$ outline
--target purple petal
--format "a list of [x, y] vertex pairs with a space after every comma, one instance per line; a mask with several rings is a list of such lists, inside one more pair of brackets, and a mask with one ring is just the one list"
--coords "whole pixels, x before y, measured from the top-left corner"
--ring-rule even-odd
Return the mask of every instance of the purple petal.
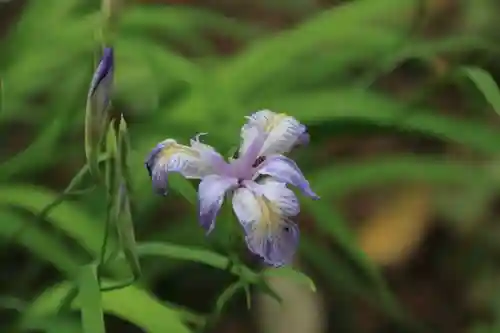
[[229, 165], [220, 154], [216, 152], [214, 148], [206, 144], [202, 143], [199, 139], [202, 135], [206, 135], [208, 133], [200, 133], [194, 137], [191, 141], [191, 147], [197, 151], [200, 155], [200, 159], [207, 161], [211, 166], [213, 173], [220, 174], [229, 175]]
[[[288, 188], [286, 184], [278, 181], [270, 177], [265, 177], [264, 179], [260, 179], [258, 182], [251, 185], [247, 185], [247, 187], [251, 188], [254, 193], [265, 196], [279, 211], [281, 215], [288, 217], [293, 217], [298, 215], [300, 211], [300, 206], [299, 201], [295, 193]], [[249, 181], [244, 184], [250, 183]]]
[[258, 170], [258, 174], [270, 176], [279, 181], [285, 183], [292, 185], [298, 188], [306, 195], [314, 199], [319, 199], [319, 196], [312, 191], [308, 182], [295, 162], [287, 157], [280, 155], [275, 155], [267, 159]]
[[144, 163], [149, 175], [152, 179], [153, 188], [155, 192], [162, 195], [166, 195], [168, 190], [168, 173], [173, 172], [177, 172], [181, 174], [185, 177], [193, 176], [193, 173], [198, 172], [196, 160], [189, 155], [189, 148], [178, 144], [172, 139], [167, 139], [156, 145], [148, 155]]
[[235, 191], [233, 198], [233, 208], [237, 217], [244, 229], [246, 235], [245, 239], [249, 250], [253, 253], [262, 257], [265, 263], [278, 267], [288, 264], [292, 261], [294, 255], [297, 249], [299, 240], [299, 231], [298, 226], [289, 219], [284, 213], [287, 213], [283, 202], [271, 201], [260, 194], [254, 192], [248, 188], [240, 188]]
[[293, 117], [282, 113], [278, 113], [268, 110], [261, 110], [256, 112], [249, 117], [247, 117], [248, 121], [242, 128], [241, 132], [241, 136], [243, 140], [240, 153], [245, 152], [252, 139], [252, 135], [248, 131], [254, 128], [258, 128], [265, 136], [265, 141], [259, 153], [262, 156], [266, 156], [278, 154], [287, 154], [298, 142], [299, 137], [306, 131], [306, 127]]
[[306, 129], [304, 125], [304, 131], [298, 138], [295, 144], [296, 148], [298, 146], [306, 146], [309, 144], [310, 140], [310, 136], [308, 132], [307, 133]]
[[262, 234], [256, 231], [250, 230], [246, 232], [245, 240], [250, 251], [262, 257], [264, 262], [269, 265], [276, 267], [280, 267], [286, 265], [291, 264], [298, 247], [300, 235], [298, 225], [290, 221], [288, 221], [280, 226], [280, 228], [272, 233], [266, 234]]
[[157, 165], [157, 161], [161, 152], [165, 145], [163, 142], [155, 146], [152, 150], [148, 155], [144, 163], [149, 175], [152, 179], [153, 188], [155, 192], [162, 195], [166, 195], [168, 186], [167, 174], [164, 169]]
[[98, 87], [104, 79], [106, 77], [113, 71], [114, 63], [114, 54], [112, 48], [104, 48], [103, 55], [93, 76], [89, 92], [89, 95], [93, 95]]
[[236, 177], [241, 178], [247, 178], [251, 176], [252, 170], [252, 166], [255, 162], [259, 156], [262, 147], [266, 139], [267, 135], [258, 128], [254, 127], [255, 128], [248, 129], [248, 135], [250, 142], [247, 149], [240, 155], [238, 159], [232, 162], [231, 167], [231, 171]]
[[112, 48], [104, 48], [103, 55], [95, 72], [92, 79], [88, 95], [88, 99], [92, 99], [93, 100], [98, 112], [104, 112], [109, 104], [113, 81], [114, 63], [114, 54]]
[[148, 155], [144, 163], [150, 177], [152, 176], [153, 172], [154, 166], [159, 155], [165, 144], [161, 143], [160, 143], [152, 149], [152, 150]]
[[216, 217], [223, 203], [226, 192], [238, 186], [238, 180], [234, 178], [228, 178], [216, 175], [211, 175], [203, 178], [199, 185], [198, 193], [199, 207], [199, 221], [201, 226], [209, 233], [214, 229]]
[[155, 166], [154, 166], [151, 172], [151, 176], [153, 189], [157, 194], [163, 195], [167, 195], [168, 189], [168, 173], [161, 166], [157, 165]]
[[167, 178], [167, 174], [171, 172], [175, 172], [180, 174], [187, 179], [201, 179], [209, 175], [221, 173], [227, 165], [219, 154], [211, 147], [205, 144], [197, 143], [192, 146], [186, 146], [178, 143], [173, 139], [167, 139], [155, 146], [145, 160], [145, 166], [153, 181], [153, 185], [156, 190], [161, 193], [166, 194]]

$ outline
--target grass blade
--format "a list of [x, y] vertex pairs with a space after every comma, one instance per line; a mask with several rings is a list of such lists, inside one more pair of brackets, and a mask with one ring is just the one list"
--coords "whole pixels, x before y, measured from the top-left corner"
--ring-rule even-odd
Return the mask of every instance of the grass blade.
[[477, 67], [465, 67], [461, 69], [465, 74], [474, 84], [477, 88], [484, 96], [487, 101], [492, 107], [497, 114], [500, 115], [500, 91], [497, 84], [489, 72]]
[[102, 308], [102, 301], [99, 283], [97, 278], [96, 267], [93, 265], [85, 265], [80, 270], [78, 278], [79, 292], [79, 296], [81, 311], [82, 327], [84, 333], [106, 333]]

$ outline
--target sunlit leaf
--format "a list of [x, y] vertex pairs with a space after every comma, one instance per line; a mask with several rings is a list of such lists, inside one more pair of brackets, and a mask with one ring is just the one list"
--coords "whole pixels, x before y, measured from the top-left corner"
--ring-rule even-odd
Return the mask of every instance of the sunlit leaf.
[[180, 42], [187, 45], [200, 52], [213, 51], [213, 46], [208, 43], [201, 32], [209, 30], [215, 32], [220, 32], [227, 36], [232, 36], [240, 38], [247, 38], [254, 33], [256, 29], [245, 23], [220, 14], [216, 12], [198, 8], [182, 6], [155, 7], [139, 6], [132, 6], [125, 11], [122, 20], [121, 26], [124, 33], [146, 35], [150, 31], [160, 31], [160, 33], [168, 37], [171, 41]]
[[[325, 121], [347, 120], [372, 123], [377, 125], [393, 127], [399, 129], [411, 130], [416, 132], [433, 136], [445, 140], [462, 144], [483, 153], [497, 153], [500, 149], [495, 143], [500, 141], [500, 133], [478, 121], [459, 119], [437, 114], [431, 110], [412, 108], [385, 95], [359, 89], [339, 89], [324, 91], [318, 91], [271, 99], [260, 102], [272, 110], [284, 111], [296, 117], [306, 123], [317, 123]], [[259, 109], [259, 106], [255, 105], [251, 109]]]
[[[134, 324], [141, 328], [146, 332], [157, 333], [171, 332], [182, 333], [189, 333], [189, 329], [181, 322], [179, 313], [174, 310], [163, 305], [151, 295], [143, 290], [132, 286], [126, 288], [107, 292], [102, 294], [102, 305], [104, 312], [117, 316]], [[33, 301], [32, 306], [26, 312], [23, 319], [23, 326], [29, 326], [30, 321], [37, 320], [53, 313], [57, 308], [61, 301], [70, 289], [71, 285], [67, 283], [62, 283], [46, 290], [43, 294]], [[79, 308], [81, 305], [78, 297], [72, 307]]]
[[[67, 122], [71, 115], [71, 106], [73, 105], [77, 91], [70, 91], [58, 88], [53, 91], [54, 95], [49, 97], [53, 101], [57, 101], [61, 106], [57, 107], [53, 110], [54, 116], [47, 119], [50, 123], [40, 129], [38, 134], [33, 142], [26, 148], [4, 162], [0, 166], [0, 179], [6, 180], [15, 175], [25, 173], [35, 172], [45, 165], [49, 166], [59, 161], [60, 155], [57, 150], [57, 143], [61, 136], [67, 128]], [[85, 76], [80, 72], [71, 77], [66, 83], [72, 86], [78, 85], [84, 82]], [[35, 159], [38, 163], [32, 163]], [[15, 98], [14, 95], [9, 98]], [[0, 112], [0, 119], [2, 114]]]
[[261, 274], [266, 277], [282, 277], [289, 278], [303, 284], [308, 286], [313, 292], [316, 292], [316, 286], [313, 280], [309, 277], [303, 273], [295, 270], [289, 267], [284, 267], [280, 268], [266, 269]]
[[48, 316], [44, 318], [39, 318], [39, 320], [33, 320], [26, 328], [29, 330], [41, 330], [46, 333], [82, 333], [81, 323], [73, 318], [72, 316], [54, 315], [56, 316]]
[[[2, 243], [18, 244], [26, 248], [35, 256], [45, 261], [53, 264], [63, 273], [68, 277], [74, 275], [78, 267], [78, 263], [83, 263], [84, 257], [78, 253], [72, 253], [69, 248], [56, 237], [45, 231], [38, 225], [32, 226], [31, 224], [27, 229], [25, 226], [29, 221], [15, 213], [4, 208], [0, 212], [0, 236], [2, 239]], [[20, 229], [24, 232], [19, 233]]]
[[177, 173], [172, 173], [168, 175], [169, 188], [177, 192], [185, 198], [188, 202], [194, 206], [196, 206], [198, 201], [197, 192], [191, 183], [186, 179]]
[[[483, 182], [491, 182], [493, 175], [487, 168], [486, 164], [482, 165], [478, 163], [452, 161], [448, 159], [410, 155], [390, 155], [356, 163], [340, 163], [324, 168], [312, 173], [308, 177], [315, 191], [322, 196], [330, 196], [339, 197], [353, 192], [362, 188], [370, 187], [399, 182], [422, 182], [432, 185], [456, 185]], [[467, 176], [471, 174], [477, 175], [473, 178]], [[330, 177], [333, 173], [337, 177]]]
[[114, 214], [115, 223], [117, 228], [120, 241], [126, 259], [132, 271], [134, 277], [134, 281], [138, 279], [141, 275], [141, 267], [140, 265], [136, 247], [137, 247], [135, 239], [134, 227], [132, 217], [130, 210], [130, 206], [128, 194], [125, 184], [122, 183], [116, 198], [117, 201]]
[[465, 67], [461, 69], [472, 81], [476, 86], [479, 91], [483, 94], [486, 100], [491, 106], [496, 113], [500, 115], [500, 91], [498, 85], [490, 74], [484, 70], [480, 68], [474, 67]]
[[[66, 233], [66, 235], [78, 241], [82, 247], [90, 253], [97, 255], [100, 249], [102, 240], [102, 229], [100, 221], [93, 221], [96, 219], [80, 206], [74, 203], [63, 202], [51, 211], [47, 218], [47, 220]], [[49, 205], [57, 199], [57, 194], [42, 188], [33, 186], [12, 185], [0, 187], [0, 205], [19, 208], [34, 214], [39, 214], [45, 207]], [[111, 239], [109, 243], [113, 244], [116, 240]]]
[[97, 277], [95, 265], [86, 265], [79, 269], [78, 278], [79, 293], [78, 295], [81, 311], [82, 328], [84, 333], [105, 333], [106, 331], [103, 317], [101, 295], [99, 283]]

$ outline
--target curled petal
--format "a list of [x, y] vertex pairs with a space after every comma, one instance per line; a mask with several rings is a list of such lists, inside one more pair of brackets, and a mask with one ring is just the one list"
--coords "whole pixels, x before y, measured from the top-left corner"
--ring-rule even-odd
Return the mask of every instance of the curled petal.
[[228, 178], [216, 175], [210, 175], [204, 178], [203, 178], [199, 185], [198, 193], [199, 199], [199, 221], [202, 227], [209, 233], [214, 229], [216, 217], [223, 203], [226, 192], [238, 186], [238, 180], [234, 178]]
[[212, 149], [202, 149], [199, 147], [191, 147], [179, 144], [174, 139], [167, 139], [156, 146], [149, 154], [145, 162], [146, 169], [152, 178], [154, 189], [162, 194], [166, 194], [168, 185], [167, 176], [169, 172], [177, 172], [189, 179], [200, 179], [208, 175], [216, 173], [220, 163], [223, 162], [222, 157]]
[[319, 199], [319, 196], [312, 191], [308, 182], [295, 162], [287, 157], [280, 155], [276, 155], [269, 158], [261, 165], [257, 171], [258, 174], [270, 176], [279, 181], [285, 183], [292, 185], [298, 188], [306, 195], [314, 199]]
[[265, 134], [265, 139], [259, 155], [264, 156], [275, 154], [284, 154], [289, 152], [294, 146], [298, 144], [299, 137], [306, 132], [306, 127], [293, 117], [283, 113], [279, 114], [268, 110], [261, 110], [248, 117], [248, 122], [243, 126], [241, 131], [242, 143], [240, 155], [244, 153], [248, 148], [251, 142], [251, 135], [248, 130], [256, 127]]
[[289, 264], [292, 260], [297, 248], [299, 240], [299, 233], [298, 226], [289, 219], [283, 212], [282, 203], [269, 200], [266, 196], [254, 192], [248, 188], [240, 188], [235, 191], [233, 199], [233, 207], [234, 211], [245, 231], [245, 237], [247, 245], [250, 251], [262, 257], [265, 263], [277, 267]]

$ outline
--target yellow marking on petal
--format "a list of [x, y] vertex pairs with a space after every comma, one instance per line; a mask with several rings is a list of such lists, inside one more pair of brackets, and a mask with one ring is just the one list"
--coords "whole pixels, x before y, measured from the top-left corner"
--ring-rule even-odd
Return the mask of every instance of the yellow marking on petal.
[[274, 232], [280, 225], [282, 221], [282, 217], [280, 211], [276, 205], [264, 196], [255, 196], [261, 212], [261, 218], [257, 225], [258, 229], [262, 231], [270, 232]]
[[197, 158], [198, 156], [199, 158], [199, 153], [195, 150], [189, 147], [175, 143], [174, 143], [167, 145], [162, 149], [161, 154], [162, 157], [167, 160], [171, 158], [174, 154], [180, 153]]
[[278, 126], [284, 119], [288, 117], [289, 116], [285, 113], [279, 113], [281, 114], [276, 114], [271, 117], [267, 119], [266, 118], [266, 123], [264, 128], [267, 133], [271, 132], [274, 128]]

